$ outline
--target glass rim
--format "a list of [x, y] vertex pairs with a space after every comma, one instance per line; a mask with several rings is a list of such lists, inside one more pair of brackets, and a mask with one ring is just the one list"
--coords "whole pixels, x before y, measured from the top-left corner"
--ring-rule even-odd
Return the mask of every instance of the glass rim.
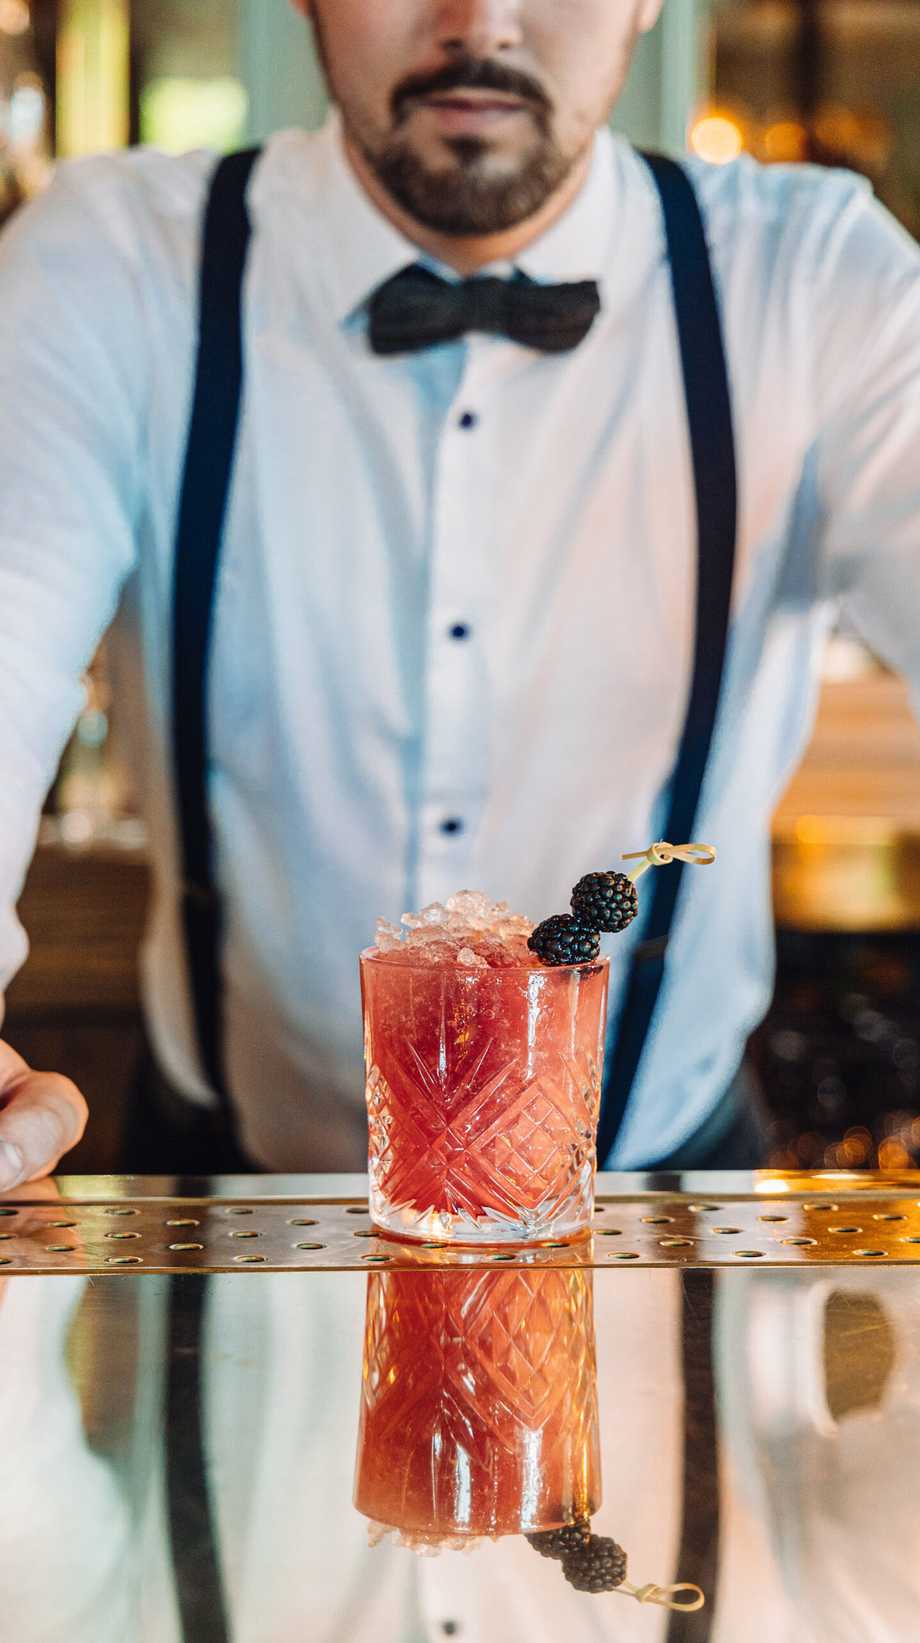
[[479, 966], [455, 964], [424, 965], [410, 959], [395, 960], [381, 953], [373, 944], [359, 952], [359, 962], [370, 964], [384, 964], [387, 968], [420, 971], [427, 975], [437, 971], [481, 976], [487, 973], [494, 975], [563, 975], [578, 971], [587, 971], [610, 965], [610, 955], [599, 954], [596, 958], [563, 965], [530, 965], [518, 964], [502, 966], [488, 966], [487, 972]]

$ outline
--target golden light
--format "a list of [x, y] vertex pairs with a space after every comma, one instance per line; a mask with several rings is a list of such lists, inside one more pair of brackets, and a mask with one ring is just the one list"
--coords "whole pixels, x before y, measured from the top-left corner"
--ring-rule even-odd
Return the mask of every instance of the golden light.
[[697, 117], [690, 129], [688, 139], [690, 150], [706, 162], [718, 165], [726, 164], [737, 158], [744, 151], [745, 137], [740, 123], [727, 111], [712, 110]]
[[909, 1154], [901, 1142], [891, 1137], [881, 1142], [878, 1149], [879, 1166], [883, 1169], [901, 1169], [908, 1168], [912, 1162]]
[[767, 127], [763, 134], [762, 143], [762, 154], [764, 159], [771, 163], [794, 163], [806, 160], [808, 153], [808, 134], [804, 126], [798, 121], [791, 119], [784, 119], [775, 122]]
[[13, 36], [18, 36], [27, 32], [31, 24], [30, 7], [26, 0], [0, 0], [0, 32]]

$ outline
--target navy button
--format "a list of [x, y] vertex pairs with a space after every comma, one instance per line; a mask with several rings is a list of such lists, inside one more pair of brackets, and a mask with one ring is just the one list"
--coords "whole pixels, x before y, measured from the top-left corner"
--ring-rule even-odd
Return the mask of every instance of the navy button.
[[442, 821], [440, 825], [441, 832], [446, 835], [455, 835], [463, 831], [463, 822], [460, 818], [450, 817]]
[[464, 640], [470, 636], [470, 628], [468, 624], [462, 623], [456, 623], [450, 627], [449, 632], [450, 637], [455, 640]]
[[471, 430], [477, 426], [479, 419], [475, 413], [468, 411], [462, 414], [459, 419], [459, 428], [466, 430]]

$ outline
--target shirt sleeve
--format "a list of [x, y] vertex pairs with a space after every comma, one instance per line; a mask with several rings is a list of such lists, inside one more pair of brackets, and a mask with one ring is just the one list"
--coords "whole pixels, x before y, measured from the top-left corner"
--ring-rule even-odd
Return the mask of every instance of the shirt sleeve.
[[115, 611], [122, 583], [133, 567], [146, 392], [140, 283], [111, 199], [113, 159], [75, 162], [60, 168], [47, 194], [19, 214], [0, 239], [0, 812], [0, 1021], [3, 991], [27, 954], [27, 939], [14, 911], [35, 846], [42, 805], [83, 702], [82, 677]]
[[864, 638], [883, 660], [906, 676], [920, 718], [920, 249], [859, 179], [843, 174], [833, 180], [831, 209], [819, 231], [812, 298], [817, 435], [814, 453], [821, 519], [819, 558], [824, 594], [838, 600]]

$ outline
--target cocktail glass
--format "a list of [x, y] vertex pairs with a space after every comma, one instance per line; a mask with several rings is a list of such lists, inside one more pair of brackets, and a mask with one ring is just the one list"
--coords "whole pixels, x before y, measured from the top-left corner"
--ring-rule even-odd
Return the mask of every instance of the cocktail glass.
[[606, 1015], [609, 960], [548, 968], [543, 964], [472, 968], [459, 963], [420, 962], [417, 956], [368, 949], [361, 956], [369, 1142], [370, 1210], [377, 1228], [396, 1237], [456, 1244], [525, 1244], [573, 1240], [589, 1233], [591, 1225]]
[[592, 1515], [602, 1504], [592, 1276], [590, 1269], [533, 1268], [524, 1270], [396, 1271], [368, 1275], [362, 1395], [354, 1491], [355, 1508], [410, 1547], [462, 1545], [471, 1539], [542, 1531]]

